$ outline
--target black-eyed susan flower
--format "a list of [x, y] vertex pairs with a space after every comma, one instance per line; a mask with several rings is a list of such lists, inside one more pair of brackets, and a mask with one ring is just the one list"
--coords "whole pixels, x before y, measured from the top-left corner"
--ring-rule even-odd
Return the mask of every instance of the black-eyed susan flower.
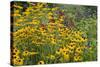
[[13, 48], [15, 49], [12, 49], [12, 54], [18, 55], [20, 52], [17, 48]]
[[[87, 54], [92, 55], [94, 52], [94, 48], [96, 47], [91, 48], [90, 46], [88, 47], [86, 42], [87, 42], [88, 39], [84, 36], [83, 38], [84, 33], [85, 35], [84, 31], [78, 31], [78, 29], [74, 28], [76, 29], [68, 28], [73, 26], [73, 24], [68, 23], [68, 26], [66, 22], [67, 19], [70, 20], [71, 16], [70, 18], [65, 18], [67, 17], [64, 12], [66, 12], [65, 9], [59, 10], [59, 7], [53, 5], [53, 7], [51, 3], [49, 8], [48, 4], [40, 3], [27, 3], [30, 5], [23, 11], [25, 12], [21, 12], [24, 8], [22, 10], [21, 6], [16, 6], [19, 4], [15, 4], [14, 9], [15, 7], [14, 14], [12, 14], [14, 18], [14, 24], [12, 24], [14, 29], [12, 32], [14, 38], [13, 39], [14, 42], [13, 43], [17, 45], [17, 47], [13, 47], [11, 55], [12, 54], [11, 58], [13, 58], [12, 61], [14, 65], [20, 65], [31, 64], [31, 62], [36, 61], [38, 61], [37, 64], [53, 63], [64, 62], [69, 62], [73, 61], [77, 62], [78, 61], [82, 61], [84, 58], [84, 56], [82, 55]], [[27, 47], [27, 50], [25, 50], [23, 49]], [[35, 51], [30, 50], [32, 49], [35, 49]], [[41, 59], [46, 59], [44, 60], [39, 60]], [[25, 58], [25, 62], [24, 64], [24, 60]], [[21, 58], [24, 57], [24, 59]], [[32, 60], [34, 60], [33, 61], [29, 61]], [[32, 57], [34, 56], [35, 58]], [[84, 46], [85, 45], [87, 46]], [[48, 55], [49, 54], [51, 55]], [[36, 60], [35, 59], [36, 57]]]
[[12, 59], [11, 62], [13, 65], [17, 65], [18, 64], [17, 59]]
[[69, 45], [67, 47], [70, 49], [74, 49], [76, 47], [76, 43], [69, 43]]
[[63, 47], [62, 49], [62, 53], [64, 53], [69, 52], [69, 48]]
[[83, 60], [82, 56], [74, 56], [74, 60], [75, 62], [82, 61]]
[[17, 61], [18, 65], [23, 65], [24, 61], [23, 63], [23, 59], [18, 59]]
[[67, 52], [63, 54], [63, 57], [65, 61], [69, 61], [70, 59], [70, 54]]
[[50, 59], [53, 60], [56, 58], [55, 55], [49, 55], [46, 57]]
[[39, 64], [44, 64], [44, 60], [43, 62], [42, 60], [37, 63]]
[[19, 55], [12, 55], [12, 58], [15, 59], [19, 59], [20, 58]]
[[81, 47], [77, 47], [75, 51], [76, 52], [80, 54], [84, 53], [83, 52], [83, 49]]
[[29, 52], [30, 51], [26, 50], [21, 54], [24, 56], [29, 56]]
[[23, 65], [24, 62], [23, 59], [19, 58], [14, 58], [10, 61], [14, 64], [12, 65]]
[[60, 55], [59, 54], [61, 53], [59, 48], [56, 52], [56, 54]]
[[51, 38], [51, 42], [52, 44], [56, 44], [56, 39], [55, 38]]

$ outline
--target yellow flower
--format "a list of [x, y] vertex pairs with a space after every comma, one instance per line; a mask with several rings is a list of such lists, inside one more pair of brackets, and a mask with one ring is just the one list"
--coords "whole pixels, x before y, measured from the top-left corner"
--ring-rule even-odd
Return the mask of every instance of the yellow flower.
[[13, 60], [14, 59], [16, 59], [20, 58], [19, 55], [12, 55]]
[[81, 38], [81, 42], [86, 42], [88, 40], [85, 38]]
[[70, 40], [72, 41], [77, 42], [81, 43], [79, 42], [83, 42], [79, 39], [76, 38], [72, 39]]
[[60, 54], [63, 53], [63, 49], [65, 48], [61, 47], [63, 48], [59, 48], [56, 52], [56, 54]]
[[69, 49], [69, 53], [72, 53], [70, 54], [74, 53], [74, 49]]
[[23, 59], [18, 59], [17, 61], [17, 65], [23, 65], [24, 62]]
[[34, 9], [31, 7], [29, 7], [25, 10], [28, 12], [32, 11]]
[[19, 10], [15, 10], [15, 12], [13, 13], [19, 14], [20, 11]]
[[74, 56], [74, 61], [78, 62], [76, 61], [82, 61], [84, 59], [80, 56]]
[[63, 56], [65, 61], [69, 61], [70, 59], [70, 55], [67, 51], [66, 54], [65, 52]]
[[56, 58], [55, 57], [54, 55], [50, 55], [50, 57], [52, 60]]
[[56, 54], [60, 54], [61, 53], [59, 48], [56, 52]]
[[87, 45], [82, 45], [82, 49], [87, 49], [88, 48]]
[[18, 58], [10, 60], [12, 61], [12, 64], [17, 65], [23, 65], [24, 61], [22, 60], [24, 59]]
[[65, 20], [61, 18], [58, 20], [62, 22]]
[[51, 38], [51, 42], [52, 44], [56, 44], [56, 39], [55, 38]]
[[29, 51], [25, 50], [22, 54], [24, 56], [29, 56]]
[[[58, 24], [57, 23], [58, 27], [64, 27], [64, 25], [62, 24]], [[61, 28], [63, 29], [65, 28]]]
[[48, 16], [48, 19], [53, 19], [53, 16]]
[[63, 54], [67, 52], [68, 53], [69, 52], [69, 48], [64, 47], [63, 46], [62, 51]]
[[77, 53], [82, 54], [83, 52], [82, 48], [81, 47], [77, 47], [75, 51]]
[[49, 16], [53, 15], [53, 13], [51, 12], [49, 12], [48, 15]]
[[11, 14], [11, 16], [17, 17], [18, 16], [22, 16], [20, 14], [14, 13], [15, 14]]
[[22, 22], [23, 21], [22, 17], [21, 19], [17, 19], [16, 22]]
[[27, 11], [23, 13], [26, 15], [29, 15], [31, 13]]
[[18, 64], [17, 59], [13, 59], [12, 58], [11, 63], [14, 65]]
[[66, 36], [66, 32], [64, 31], [62, 31], [60, 32], [61, 36]]
[[47, 34], [45, 28], [41, 27], [40, 26], [39, 30], [42, 35]]
[[13, 48], [15, 49], [12, 49], [12, 54], [18, 55], [20, 52], [17, 48]]
[[40, 21], [38, 20], [33, 19], [32, 22], [34, 24], [40, 24]]
[[76, 44], [74, 43], [70, 43], [67, 47], [70, 49], [74, 49], [76, 46]]
[[44, 64], [44, 61], [39, 61], [38, 64]]
[[75, 34], [82, 35], [83, 33], [84, 32], [76, 31], [75, 30]]
[[55, 58], [55, 56], [53, 55], [49, 55], [46, 57], [52, 60], [56, 59]]

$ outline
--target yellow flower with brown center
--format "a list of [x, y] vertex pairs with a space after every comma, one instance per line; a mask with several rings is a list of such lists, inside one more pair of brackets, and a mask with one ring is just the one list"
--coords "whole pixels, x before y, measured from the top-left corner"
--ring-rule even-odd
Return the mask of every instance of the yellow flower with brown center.
[[29, 51], [25, 50], [22, 54], [24, 56], [29, 56]]
[[69, 53], [73, 54], [74, 53], [74, 49], [69, 49]]
[[68, 53], [69, 52], [69, 48], [63, 47], [62, 49], [62, 53], [66, 53], [67, 52]]
[[59, 48], [56, 52], [56, 54], [60, 55], [59, 54], [61, 53]]
[[49, 55], [46, 57], [52, 60], [54, 60], [56, 57], [53, 55]]
[[56, 39], [55, 38], [51, 38], [51, 42], [52, 44], [56, 44]]
[[66, 36], [66, 31], [62, 31], [60, 32], [61, 36]]
[[15, 48], [12, 50], [12, 54], [18, 55], [20, 52], [17, 48]]
[[84, 34], [82, 31], [75, 31], [75, 34], [81, 35]]
[[80, 38], [81, 42], [86, 42], [88, 40], [85, 38], [81, 38], [81, 40]]
[[20, 58], [19, 55], [12, 55], [13, 60], [14, 59], [16, 59]]
[[14, 65], [18, 64], [17, 59], [13, 59], [12, 58], [11, 63]]
[[65, 61], [69, 61], [70, 59], [70, 54], [67, 52], [63, 54], [63, 57]]
[[68, 46], [69, 49], [74, 49], [76, 46], [76, 44], [74, 43], [70, 43]]
[[43, 62], [42, 60], [37, 63], [39, 64], [44, 64], [44, 60]]
[[42, 31], [42, 33], [46, 31], [44, 27], [40, 27], [39, 29], [41, 33]]
[[82, 61], [83, 60], [82, 56], [74, 56], [74, 60], [75, 62]]
[[17, 61], [17, 65], [23, 65], [24, 62], [23, 59], [18, 59]]
[[60, 48], [56, 51], [56, 54], [60, 54], [63, 53], [63, 48], [64, 47]]
[[81, 47], [77, 47], [75, 51], [77, 53], [82, 54], [83, 52], [82, 48]]
[[23, 59], [19, 58], [15, 58], [17, 59], [13, 59], [11, 60], [12, 64], [17, 65], [23, 65], [24, 62]]

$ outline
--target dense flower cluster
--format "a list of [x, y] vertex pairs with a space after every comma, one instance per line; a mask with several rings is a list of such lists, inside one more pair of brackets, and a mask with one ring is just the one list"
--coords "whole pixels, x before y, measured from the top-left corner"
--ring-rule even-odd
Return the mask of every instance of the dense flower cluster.
[[85, 32], [83, 31], [78, 30], [71, 28], [70, 28], [63, 22], [68, 19], [65, 19], [66, 16], [64, 14], [64, 10], [60, 10], [60, 8], [56, 6], [51, 8], [49, 6], [47, 3], [29, 3], [30, 7], [29, 5], [23, 13], [22, 10], [26, 8], [19, 6], [19, 5], [15, 3], [16, 4], [12, 5], [12, 8], [14, 8], [14, 13], [13, 11], [11, 15], [14, 19], [12, 23], [13, 30], [11, 33], [13, 38], [12, 41], [14, 43], [10, 44], [12, 45], [11, 52], [12, 56], [10, 57], [12, 58], [11, 61], [13, 65], [21, 65], [38, 64], [44, 64], [59, 63], [76, 62], [83, 61], [87, 61], [94, 60], [95, 57], [93, 55], [96, 50], [95, 51], [96, 46], [91, 45], [87, 45], [88, 41], [88, 39]]

